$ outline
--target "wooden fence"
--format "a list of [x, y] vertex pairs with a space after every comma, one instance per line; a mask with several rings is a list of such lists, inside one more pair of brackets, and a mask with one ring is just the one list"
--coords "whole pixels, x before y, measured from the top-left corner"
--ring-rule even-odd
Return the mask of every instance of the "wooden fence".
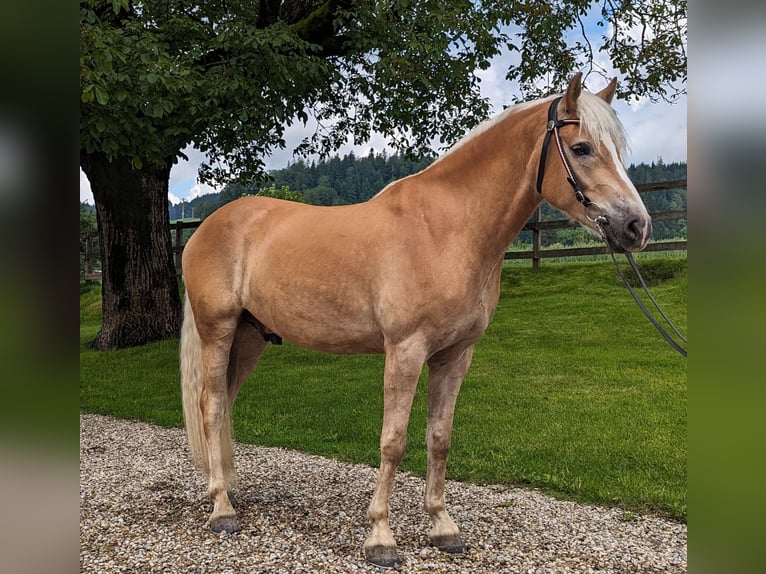
[[[567, 220], [540, 221], [541, 210], [538, 208], [523, 229], [532, 231], [532, 249], [524, 251], [510, 251], [505, 254], [505, 260], [531, 259], [534, 268], [538, 268], [543, 258], [572, 257], [607, 254], [606, 246], [553, 249], [542, 249], [541, 244], [541, 232], [545, 231], [575, 227], [580, 224]], [[81, 233], [81, 263], [80, 276], [81, 280], [101, 280], [100, 264], [100, 256], [98, 248], [98, 237], [96, 232]], [[184, 241], [184, 230], [195, 229], [200, 225], [199, 221], [171, 223], [171, 232], [176, 270], [180, 275], [181, 265], [181, 257]], [[687, 179], [673, 181], [636, 185], [639, 194], [671, 189], [687, 189]], [[687, 240], [681, 241], [670, 241], [650, 242], [644, 250], [648, 252], [687, 250]], [[650, 213], [654, 222], [687, 218], [687, 210]]]
[[[538, 208], [522, 230], [532, 230], [532, 249], [524, 251], [508, 251], [505, 255], [505, 260], [531, 259], [533, 268], [539, 268], [541, 259], [548, 258], [573, 257], [608, 254], [606, 245], [590, 247], [576, 247], [556, 249], [542, 249], [541, 244], [541, 231], [578, 227], [578, 223], [568, 220], [562, 220], [540, 221], [541, 208]], [[687, 189], [687, 179], [635, 185], [639, 193], [647, 193], [672, 189]], [[687, 240], [680, 241], [666, 241], [650, 242], [643, 251], [648, 252], [687, 250]], [[676, 211], [651, 212], [652, 222], [687, 219], [687, 209]]]

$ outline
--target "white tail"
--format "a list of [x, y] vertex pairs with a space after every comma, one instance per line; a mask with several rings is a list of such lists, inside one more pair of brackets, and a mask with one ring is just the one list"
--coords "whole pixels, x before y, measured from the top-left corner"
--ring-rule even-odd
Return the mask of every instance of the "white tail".
[[[203, 387], [203, 371], [201, 343], [188, 295], [185, 297], [184, 312], [180, 344], [180, 364], [183, 412], [188, 440], [193, 462], [208, 476], [210, 466], [201, 405], [201, 398]], [[231, 407], [227, 404], [221, 432], [221, 446], [224, 474], [228, 484], [233, 472], [233, 448], [231, 434]]]

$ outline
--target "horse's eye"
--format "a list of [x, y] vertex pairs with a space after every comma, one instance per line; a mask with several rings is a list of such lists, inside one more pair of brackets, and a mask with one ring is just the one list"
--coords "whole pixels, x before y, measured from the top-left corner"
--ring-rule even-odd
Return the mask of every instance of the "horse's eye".
[[580, 142], [571, 146], [571, 149], [575, 156], [586, 156], [592, 154], [592, 148], [589, 142]]

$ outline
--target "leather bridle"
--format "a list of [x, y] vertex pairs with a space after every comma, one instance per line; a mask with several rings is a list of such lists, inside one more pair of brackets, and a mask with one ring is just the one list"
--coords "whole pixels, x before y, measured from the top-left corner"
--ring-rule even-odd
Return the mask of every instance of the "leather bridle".
[[592, 201], [586, 196], [567, 156], [560, 138], [559, 129], [566, 125], [580, 125], [580, 119], [558, 119], [558, 105], [563, 97], [557, 97], [551, 103], [548, 110], [548, 119], [546, 132], [543, 142], [538, 170], [536, 185], [537, 192], [541, 195], [551, 137], [555, 141], [558, 152], [567, 173], [567, 181], [571, 185], [577, 201], [582, 204], [585, 209], [585, 214], [588, 219], [596, 224], [603, 235], [602, 224], [608, 224], [607, 220], [600, 205]]

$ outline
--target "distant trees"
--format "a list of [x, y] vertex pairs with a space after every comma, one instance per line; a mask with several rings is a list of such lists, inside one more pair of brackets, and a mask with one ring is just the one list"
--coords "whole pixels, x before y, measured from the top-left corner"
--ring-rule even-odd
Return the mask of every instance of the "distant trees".
[[80, 234], [93, 231], [95, 232], [97, 228], [95, 209], [82, 202], [80, 204]]
[[319, 205], [339, 205], [356, 203], [368, 200], [376, 194], [390, 182], [420, 171], [426, 167], [433, 161], [433, 157], [428, 157], [418, 160], [407, 159], [398, 155], [389, 156], [385, 153], [377, 154], [370, 152], [366, 157], [358, 158], [352, 153], [339, 157], [335, 157], [308, 164], [302, 161], [297, 162], [284, 169], [271, 172], [275, 185], [285, 185], [304, 194], [308, 203]]
[[256, 195], [267, 197], [302, 203], [306, 203], [306, 198], [302, 193], [290, 190], [288, 186], [282, 186], [278, 188], [274, 185], [260, 189]]
[[[204, 201], [198, 202], [197, 206], [194, 211], [195, 217], [200, 219], [204, 219], [219, 207], [218, 198], [219, 194], [215, 194], [215, 201]], [[205, 197], [210, 197], [206, 195]]]
[[[390, 156], [384, 152], [376, 155], [372, 150], [366, 157], [358, 158], [353, 153], [312, 162], [298, 161], [283, 169], [272, 171], [269, 175], [272, 181], [271, 185], [229, 183], [218, 193], [202, 195], [190, 201], [189, 206], [194, 209], [195, 216], [203, 219], [219, 207], [239, 197], [250, 195], [261, 195], [325, 206], [351, 204], [368, 200], [384, 188], [388, 183], [425, 169], [433, 160], [432, 156], [416, 161], [397, 155]], [[170, 205], [171, 213], [178, 214], [178, 208]]]
[[[628, 174], [635, 183], [648, 183], [679, 180], [687, 178], [687, 163], [673, 163], [667, 164], [660, 158], [655, 162], [648, 164], [642, 163], [638, 165], [631, 165], [628, 169]], [[642, 198], [649, 211], [677, 211], [686, 209], [687, 203], [686, 190], [672, 189], [643, 194]], [[687, 220], [654, 221], [653, 230], [653, 239], [685, 238], [687, 234]]]
[[97, 230], [97, 224], [95, 210], [90, 206], [80, 201], [80, 274], [82, 275], [85, 270], [86, 241], [82, 238], [84, 234], [98, 231]]

